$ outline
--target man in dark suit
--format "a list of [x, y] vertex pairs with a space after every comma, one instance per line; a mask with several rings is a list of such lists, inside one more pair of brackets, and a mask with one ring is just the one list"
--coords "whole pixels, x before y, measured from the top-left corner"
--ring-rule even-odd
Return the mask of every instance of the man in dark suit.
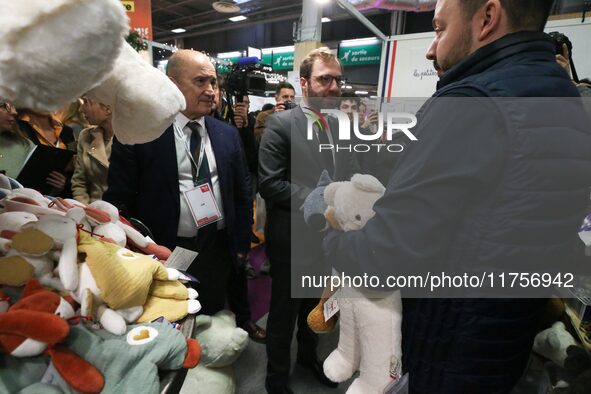
[[[317, 379], [327, 386], [336, 387], [323, 373], [322, 365], [316, 355], [317, 336], [307, 326], [307, 315], [318, 302], [318, 298], [291, 298], [303, 294], [292, 294], [291, 283], [297, 283], [302, 274], [308, 275], [312, 272], [324, 272], [324, 266], [320, 234], [308, 231], [300, 208], [308, 194], [315, 188], [322, 171], [326, 168], [335, 181], [349, 179], [353, 171], [354, 158], [351, 152], [319, 152], [319, 144], [336, 140], [337, 126], [330, 118], [327, 129], [316, 130], [315, 138], [307, 140], [307, 118], [300, 106], [291, 110], [279, 112], [268, 117], [259, 150], [259, 191], [267, 205], [266, 239], [268, 256], [271, 262], [272, 290], [270, 310], [267, 325], [267, 353], [268, 359], [266, 388], [269, 393], [289, 393], [290, 346], [296, 319], [298, 323], [298, 364], [311, 369]], [[300, 81], [306, 106], [315, 110], [335, 108], [340, 94], [341, 65], [336, 57], [326, 48], [320, 48], [307, 55], [300, 67]]]
[[[213, 314], [224, 308], [229, 281], [233, 272], [241, 267], [250, 245], [250, 233], [252, 214], [249, 179], [237, 129], [207, 115], [211, 113], [214, 93], [217, 82], [215, 68], [207, 56], [193, 50], [183, 50], [175, 53], [168, 62], [167, 74], [183, 94], [186, 101], [186, 109], [178, 114], [173, 124], [157, 139], [149, 143], [134, 145], [123, 145], [114, 139], [108, 181], [109, 187], [103, 198], [118, 207], [125, 216], [137, 218], [152, 231], [156, 242], [171, 248], [178, 246], [200, 253], [187, 270], [201, 282], [197, 285], [203, 314]], [[219, 221], [198, 228], [196, 223], [200, 213], [197, 208], [194, 216], [185, 193], [203, 184], [209, 184], [222, 217]], [[246, 288], [242, 297], [232, 297], [227, 301], [233, 311], [248, 309]]]

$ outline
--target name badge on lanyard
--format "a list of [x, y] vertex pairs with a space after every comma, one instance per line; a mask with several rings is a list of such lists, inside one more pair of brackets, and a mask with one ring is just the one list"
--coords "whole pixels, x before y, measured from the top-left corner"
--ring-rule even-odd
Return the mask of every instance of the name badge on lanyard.
[[201, 228], [222, 219], [222, 215], [214, 196], [212, 187], [206, 179], [198, 179], [199, 170], [202, 164], [206, 153], [205, 151], [206, 139], [202, 138], [199, 155], [198, 163], [196, 163], [186, 143], [185, 144], [186, 151], [191, 163], [193, 175], [194, 188], [188, 190], [183, 192], [194, 220], [198, 228]]

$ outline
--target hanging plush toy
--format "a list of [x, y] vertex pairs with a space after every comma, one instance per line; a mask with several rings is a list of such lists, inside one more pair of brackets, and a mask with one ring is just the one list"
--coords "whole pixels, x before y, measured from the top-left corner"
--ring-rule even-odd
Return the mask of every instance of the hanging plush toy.
[[111, 107], [113, 111], [113, 130], [120, 142], [128, 144], [143, 143], [158, 138], [172, 122], [177, 113], [185, 109], [185, 101], [181, 92], [165, 75], [149, 65], [124, 41], [129, 31], [129, 26], [123, 5], [117, 0], [32, 0], [22, 1], [0, 0], [0, 96], [20, 107], [44, 111], [53, 111], [85, 94]]
[[[385, 388], [401, 377], [401, 335], [402, 305], [399, 291], [370, 291], [366, 289], [342, 288], [338, 303], [340, 311], [340, 333], [338, 346], [324, 362], [324, 371], [327, 377], [335, 382], [342, 382], [350, 378], [357, 370], [361, 372], [348, 389], [346, 393], [383, 393]], [[355, 174], [349, 182], [334, 182], [325, 187], [322, 193], [326, 205], [325, 216], [326, 220], [333, 229], [344, 231], [353, 231], [361, 229], [375, 214], [372, 206], [383, 195], [385, 188], [374, 176]], [[323, 332], [330, 330], [334, 323], [324, 321], [323, 304], [330, 295], [325, 292], [324, 297], [316, 308], [309, 314], [308, 321], [312, 329]], [[306, 210], [308, 216], [319, 208], [324, 208], [320, 202], [309, 200], [307, 204], [315, 204], [316, 208]]]

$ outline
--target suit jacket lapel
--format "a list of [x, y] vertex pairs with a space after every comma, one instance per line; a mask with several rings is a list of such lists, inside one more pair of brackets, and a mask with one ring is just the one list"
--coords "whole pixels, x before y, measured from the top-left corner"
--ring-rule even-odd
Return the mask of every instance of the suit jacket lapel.
[[211, 121], [210, 117], [206, 116], [205, 119], [205, 124], [208, 135], [211, 145], [212, 150], [214, 154], [217, 170], [218, 178], [221, 186], [223, 178], [220, 174], [224, 173], [225, 167], [225, 163], [223, 159], [226, 153], [224, 150], [224, 142], [220, 133], [215, 124], [215, 122]]
[[[313, 134], [313, 138], [310, 142], [307, 138], [307, 118], [300, 106], [292, 110], [293, 115], [291, 119], [291, 128], [290, 132], [293, 140], [296, 136], [308, 149], [305, 150], [307, 158], [314, 161], [320, 169], [325, 167], [320, 153], [319, 152], [319, 141]], [[307, 159], [303, 158], [297, 158], [298, 160]]]

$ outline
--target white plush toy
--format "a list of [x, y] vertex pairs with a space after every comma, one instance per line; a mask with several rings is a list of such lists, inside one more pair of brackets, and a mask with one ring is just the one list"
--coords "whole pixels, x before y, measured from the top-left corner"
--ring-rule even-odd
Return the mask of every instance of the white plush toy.
[[0, 92], [0, 96], [13, 102], [16, 106], [41, 110], [56, 110], [64, 104], [72, 101], [104, 80], [110, 72], [124, 40], [129, 31], [129, 26], [125, 11], [120, 1], [114, 0], [32, 0], [22, 1], [0, 0]]
[[561, 321], [557, 321], [549, 328], [538, 333], [534, 340], [533, 351], [551, 360], [560, 367], [564, 367], [564, 363], [567, 357], [567, 349], [571, 346], [577, 346], [577, 343], [573, 336], [567, 331], [565, 325]]
[[[402, 305], [399, 291], [370, 291], [366, 289], [342, 288], [338, 303], [340, 311], [340, 333], [338, 346], [324, 362], [324, 372], [329, 379], [336, 382], [342, 382], [348, 379], [359, 369], [360, 373], [348, 389], [346, 393], [382, 393], [386, 387], [401, 378], [401, 337]], [[336, 182], [327, 186], [324, 192], [325, 201], [328, 206], [325, 216], [333, 228], [345, 231], [357, 230], [361, 228], [374, 216], [373, 205], [383, 195], [385, 188], [374, 176], [355, 174], [349, 182]]]
[[0, 0], [0, 97], [13, 102], [16, 106], [45, 111], [53, 111], [85, 94], [111, 107], [113, 111], [113, 130], [119, 141], [126, 144], [144, 143], [158, 138], [172, 122], [177, 113], [185, 109], [185, 101], [181, 92], [165, 75], [149, 65], [124, 41], [130, 30], [124, 8], [119, 0], [34, 0], [22, 1]]

